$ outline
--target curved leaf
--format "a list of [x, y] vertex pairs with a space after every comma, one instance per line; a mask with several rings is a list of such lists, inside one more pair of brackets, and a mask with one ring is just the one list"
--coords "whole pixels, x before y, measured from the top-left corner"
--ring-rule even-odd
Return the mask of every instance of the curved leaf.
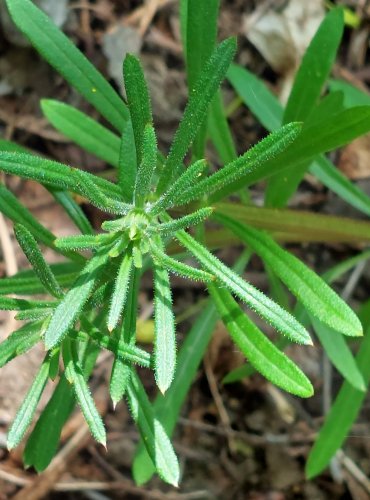
[[310, 382], [297, 366], [272, 343], [265, 336], [240, 308], [227, 290], [211, 285], [209, 288], [210, 293], [216, 305], [218, 312], [230, 333], [235, 343], [253, 366], [274, 384], [291, 393], [303, 397], [311, 397], [313, 394], [313, 388]]
[[274, 272], [312, 314], [329, 327], [345, 335], [362, 336], [362, 327], [358, 318], [344, 301], [315, 273], [295, 257], [284, 250], [267, 234], [233, 220], [226, 216], [220, 214], [215, 217], [223, 224], [230, 229], [244, 242], [248, 245], [273, 268]]
[[111, 123], [121, 132], [128, 117], [128, 111], [123, 101], [113, 89], [104, 77], [63, 33], [52, 22], [46, 15], [29, 0], [6, 0], [7, 7], [15, 24], [47, 61], [73, 86]]

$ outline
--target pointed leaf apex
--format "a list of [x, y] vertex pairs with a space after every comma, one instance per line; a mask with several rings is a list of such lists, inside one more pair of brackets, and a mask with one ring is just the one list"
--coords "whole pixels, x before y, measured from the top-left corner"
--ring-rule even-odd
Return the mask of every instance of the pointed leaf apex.
[[168, 388], [168, 384], [167, 386], [158, 386], [158, 388], [162, 395], [164, 396]]

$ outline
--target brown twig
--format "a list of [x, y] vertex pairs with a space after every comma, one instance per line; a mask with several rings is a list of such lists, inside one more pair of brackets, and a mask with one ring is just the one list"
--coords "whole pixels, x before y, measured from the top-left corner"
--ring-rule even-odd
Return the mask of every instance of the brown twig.
[[[217, 385], [217, 381], [213, 371], [210, 356], [208, 351], [204, 358], [204, 366], [205, 372], [210, 390], [218, 412], [223, 426], [226, 429], [231, 430], [231, 424], [229, 416], [223, 403], [223, 401]], [[231, 452], [235, 452], [235, 446], [229, 432], [228, 437], [228, 445]]]

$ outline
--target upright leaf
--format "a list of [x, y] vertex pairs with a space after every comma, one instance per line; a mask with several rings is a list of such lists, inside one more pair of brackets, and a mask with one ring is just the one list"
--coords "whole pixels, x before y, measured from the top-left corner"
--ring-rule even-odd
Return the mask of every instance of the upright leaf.
[[44, 13], [29, 0], [6, 0], [7, 7], [15, 24], [47, 61], [74, 87], [114, 126], [121, 132], [128, 117], [128, 111], [123, 101], [101, 74], [76, 47], [52, 22]]
[[325, 83], [329, 75], [335, 60], [337, 51], [343, 34], [344, 24], [343, 10], [339, 8], [331, 10], [326, 16], [320, 25], [316, 33], [310, 43], [303, 57], [301, 64], [295, 77], [294, 83], [284, 112], [283, 123], [287, 123], [293, 121], [305, 121], [314, 108], [318, 101]]
[[146, 197], [150, 191], [152, 178], [157, 162], [157, 141], [154, 129], [152, 125], [149, 124], [145, 126], [142, 139], [141, 161], [138, 170], [135, 184], [134, 197], [135, 205], [139, 207], [143, 206]]
[[266, 129], [270, 131], [278, 129], [281, 125], [283, 117], [283, 110], [282, 106], [278, 100], [267, 87], [263, 82], [247, 69], [237, 64], [231, 64], [227, 73], [227, 77], [231, 84], [243, 101]]
[[[186, 55], [186, 62], [188, 86], [191, 93], [195, 86], [204, 66], [213, 52], [216, 41], [217, 31], [217, 20], [219, 8], [219, 0], [209, 0], [206, 2], [200, 2], [197, 0], [187, 0], [186, 33], [186, 46], [184, 46], [184, 52]], [[193, 149], [193, 154], [194, 158], [199, 159], [203, 158], [206, 139], [208, 111], [203, 116], [202, 123], [194, 140]]]
[[196, 135], [206, 111], [227, 71], [236, 49], [236, 42], [234, 38], [229, 38], [217, 46], [215, 50], [204, 67], [200, 76], [190, 96], [181, 121], [173, 140], [170, 151], [163, 168], [158, 188], [159, 192], [163, 193], [171, 183], [189, 148]]
[[152, 114], [149, 94], [142, 67], [138, 58], [131, 54], [127, 54], [123, 64], [123, 71], [126, 94], [132, 122], [132, 126], [135, 139], [137, 158], [137, 163], [140, 164], [142, 159], [143, 138], [145, 126], [153, 123]]
[[225, 164], [237, 159], [237, 155], [231, 131], [225, 113], [224, 105], [221, 90], [219, 90], [212, 102], [209, 115], [208, 128], [209, 135], [216, 149], [221, 162]]
[[180, 200], [184, 192], [192, 187], [195, 183], [199, 182], [199, 178], [206, 168], [208, 163], [204, 160], [198, 160], [188, 167], [182, 174], [162, 196], [157, 201], [150, 210], [153, 215], [156, 215], [165, 210], [173, 206], [178, 205], [178, 200]]
[[113, 293], [109, 310], [108, 319], [108, 330], [111, 331], [116, 327], [121, 316], [126, 302], [128, 287], [133, 265], [132, 254], [128, 251], [124, 256], [121, 263], [114, 285]]
[[131, 121], [127, 121], [121, 137], [121, 141], [119, 157], [118, 172], [118, 182], [125, 200], [132, 203], [137, 169], [137, 157], [134, 134]]

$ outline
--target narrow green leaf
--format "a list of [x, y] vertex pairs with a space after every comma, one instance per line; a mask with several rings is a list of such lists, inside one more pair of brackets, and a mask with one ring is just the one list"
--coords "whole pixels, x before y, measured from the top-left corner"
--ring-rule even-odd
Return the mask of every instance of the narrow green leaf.
[[68, 381], [72, 384], [77, 401], [88, 425], [91, 433], [95, 440], [100, 443], [105, 447], [106, 445], [106, 434], [103, 422], [98, 412], [85, 379], [84, 373], [79, 360], [77, 350], [75, 345], [71, 345], [71, 341], [65, 341], [63, 344], [63, 356], [65, 367], [65, 374]]
[[23, 153], [27, 153], [30, 151], [29, 150], [18, 144], [12, 141], [9, 141], [4, 139], [0, 139], [0, 150], [3, 151], [16, 152]]
[[51, 349], [59, 343], [76, 320], [88, 299], [93, 288], [101, 268], [106, 263], [108, 256], [104, 254], [94, 256], [86, 265], [79, 275], [69, 292], [65, 296], [56, 309], [45, 334], [45, 344], [47, 349]]
[[356, 315], [338, 295], [316, 274], [295, 257], [284, 250], [267, 234], [233, 220], [223, 215], [217, 215], [217, 220], [230, 229], [271, 266], [276, 274], [311, 313], [327, 326], [345, 335], [354, 336], [362, 335], [362, 326]]
[[180, 0], [179, 14], [180, 16], [180, 32], [183, 50], [183, 55], [185, 59], [186, 57], [186, 51], [185, 49], [187, 45], [187, 18], [188, 0]]
[[172, 145], [161, 174], [161, 178], [158, 187], [160, 193], [164, 192], [171, 183], [191, 144], [195, 137], [205, 115], [206, 111], [227, 71], [236, 49], [236, 42], [234, 38], [229, 38], [217, 46], [215, 50], [205, 65], [199, 78], [190, 96], [181, 121], [174, 137]]
[[[277, 157], [283, 152], [294, 142], [301, 133], [302, 127], [301, 123], [291, 123], [281, 128], [269, 135], [240, 157], [225, 166], [207, 178], [201, 181], [189, 191], [184, 193], [178, 203], [187, 203], [193, 200], [218, 191], [222, 193], [224, 188], [229, 184], [234, 183], [245, 177], [248, 171], [255, 173], [269, 161]], [[244, 187], [240, 181], [238, 188]]]
[[[216, 43], [217, 29], [217, 22], [219, 7], [219, 0], [209, 0], [206, 2], [200, 2], [197, 0], [187, 0], [186, 33], [186, 47], [184, 44], [184, 51], [186, 54], [186, 63], [188, 86], [190, 94], [195, 87], [205, 65], [213, 52]], [[207, 124], [208, 111], [202, 116], [202, 123], [196, 136], [195, 137], [192, 150], [194, 158], [199, 159], [203, 158], [206, 140]]]
[[135, 139], [132, 126], [132, 122], [129, 120], [126, 124], [122, 134], [120, 148], [118, 171], [118, 182], [122, 192], [125, 201], [129, 202], [133, 202], [133, 195], [137, 170], [137, 156], [135, 143]]
[[42, 309], [55, 306], [56, 302], [45, 301], [27, 300], [23, 299], [11, 298], [0, 296], [0, 310], [4, 310], [19, 311], [31, 309]]
[[74, 223], [79, 230], [84, 234], [93, 234], [94, 230], [86, 216], [80, 206], [72, 197], [67, 191], [61, 191], [53, 188], [49, 188], [49, 190], [55, 199], [64, 209], [70, 218]]
[[328, 83], [330, 91], [333, 92], [339, 91], [343, 93], [344, 97], [344, 105], [348, 108], [356, 106], [366, 105], [370, 105], [370, 98], [368, 93], [356, 87], [345, 81], [331, 79]]
[[38, 372], [35, 377], [33, 382], [18, 411], [9, 431], [7, 438], [7, 448], [10, 450], [14, 448], [19, 444], [23, 437], [32, 420], [45, 387], [49, 377], [49, 369], [50, 361], [48, 355], [44, 360]]
[[139, 167], [135, 183], [134, 196], [135, 205], [141, 208], [144, 204], [145, 198], [150, 192], [152, 178], [157, 162], [157, 141], [153, 125], [148, 124], [145, 127], [143, 132], [142, 141], [141, 161]]
[[49, 371], [48, 375], [51, 380], [54, 381], [59, 374], [59, 367], [60, 353], [60, 349], [59, 347], [53, 350], [52, 350], [50, 354], [48, 355], [49, 359]]
[[265, 336], [240, 308], [227, 290], [212, 285], [209, 288], [210, 293], [216, 305], [218, 312], [230, 333], [233, 340], [254, 367], [266, 377], [269, 381], [290, 393], [303, 397], [309, 397], [313, 395], [313, 388], [310, 382], [307, 378], [295, 364], [268, 340]]
[[170, 235], [175, 232], [181, 229], [185, 229], [192, 226], [196, 226], [211, 216], [214, 210], [212, 207], [204, 207], [190, 214], [166, 223], [160, 224], [158, 228], [158, 232], [163, 236]]
[[116, 185], [104, 179], [54, 161], [45, 159], [31, 154], [25, 154], [10, 152], [4, 152], [0, 151], [0, 170], [8, 174], [17, 175], [23, 178], [34, 180], [43, 184], [53, 187], [74, 192], [83, 196], [87, 195], [89, 200], [93, 203], [94, 201], [87, 190], [85, 186], [81, 181], [81, 175], [85, 181], [93, 182], [106, 196], [116, 199], [120, 199], [120, 190]]
[[234, 369], [227, 374], [222, 380], [223, 385], [234, 383], [251, 376], [255, 371], [255, 369], [249, 364], [244, 364]]
[[152, 242], [151, 248], [153, 256], [158, 265], [162, 266], [171, 272], [175, 274], [183, 277], [187, 279], [192, 279], [198, 281], [211, 282], [215, 280], [214, 276], [202, 270], [197, 269], [191, 266], [189, 266], [170, 257], [164, 252], [156, 245]]
[[157, 385], [163, 395], [171, 384], [174, 376], [176, 361], [176, 348], [175, 319], [172, 310], [172, 300], [169, 277], [166, 269], [160, 265], [154, 263], [154, 302], [155, 314], [154, 312], [155, 324], [154, 357], [155, 375]]
[[[71, 413], [75, 405], [74, 391], [63, 373], [50, 399], [41, 414], [26, 444], [23, 457], [25, 466], [28, 467], [32, 466], [39, 472], [45, 470], [57, 452], [58, 445], [63, 427]], [[87, 347], [84, 357], [84, 374], [86, 379], [88, 379], [100, 350], [93, 345]]]
[[[32, 295], [45, 293], [45, 289], [35, 274], [33, 270], [24, 270], [26, 271], [21, 271], [9, 278], [2, 278], [0, 281], [0, 295], [9, 294]], [[75, 281], [77, 274], [81, 269], [81, 265], [76, 263], [60, 263], [58, 264], [53, 264], [50, 266], [58, 282], [61, 287], [69, 287]]]
[[225, 113], [221, 90], [218, 92], [213, 100], [211, 105], [208, 123], [208, 131], [211, 139], [216, 149], [221, 162], [225, 164], [231, 162], [237, 158], [237, 154], [232, 136]]
[[65, 250], [96, 250], [102, 246], [113, 242], [116, 237], [115, 235], [107, 234], [100, 234], [98, 235], [82, 235], [62, 237], [55, 239], [55, 247]]
[[3, 214], [14, 222], [24, 225], [33, 235], [37, 240], [52, 248], [55, 237], [52, 233], [42, 226], [34, 217], [17, 199], [5, 186], [0, 183], [0, 210]]
[[150, 211], [154, 216], [165, 210], [173, 206], [178, 205], [178, 201], [183, 195], [184, 191], [192, 187], [200, 179], [198, 179], [205, 170], [207, 166], [207, 162], [204, 160], [198, 160], [188, 167], [182, 174], [173, 184], [159, 199], [153, 206]]
[[366, 195], [363, 191], [354, 184], [337, 168], [328, 160], [324, 157], [320, 157], [312, 163], [308, 171], [318, 178], [321, 182], [335, 193], [341, 198], [354, 207], [367, 215], [370, 215], [370, 197]]
[[[141, 272], [134, 268], [129, 285], [129, 291], [127, 299], [127, 312], [124, 316], [123, 324], [120, 332], [118, 329], [113, 332], [113, 336], [118, 342], [118, 346], [122, 345], [134, 347], [136, 340], [136, 328], [139, 288]], [[130, 361], [119, 356], [120, 351], [119, 347], [115, 352], [115, 358], [113, 364], [111, 373], [109, 390], [114, 406], [121, 400], [126, 393], [128, 384], [132, 371]], [[146, 366], [150, 367], [150, 355], [149, 358], [149, 364]]]
[[54, 310], [55, 309], [49, 308], [42, 308], [40, 309], [26, 309], [22, 311], [20, 311], [16, 314], [15, 319], [21, 321], [37, 321], [42, 319], [46, 319], [47, 317], [51, 316]]
[[278, 100], [267, 87], [263, 82], [247, 69], [236, 64], [231, 64], [227, 73], [227, 77], [229, 81], [246, 105], [258, 119], [267, 130], [273, 131], [281, 127], [283, 116], [283, 108]]
[[317, 319], [312, 315], [310, 315], [310, 319], [316, 334], [325, 351], [326, 355], [341, 374], [352, 386], [361, 391], [365, 391], [366, 387], [362, 376], [357, 366], [353, 355], [342, 335], [338, 335], [337, 332], [328, 327]]
[[[151, 368], [151, 355], [144, 350], [137, 347], [133, 344], [126, 343], [121, 341], [118, 341], [110, 335], [102, 334], [100, 330], [91, 327], [86, 329], [86, 331], [78, 331], [71, 329], [68, 333], [68, 337], [74, 340], [81, 340], [86, 343], [90, 339], [100, 347], [108, 350], [114, 353], [117, 358], [125, 362], [134, 363], [146, 368]], [[84, 323], [84, 318], [81, 318], [81, 322]]]
[[[298, 186], [310, 164], [312, 163], [311, 159], [301, 162], [299, 161], [299, 157], [297, 157], [298, 166], [294, 168], [290, 168], [290, 172], [286, 172], [284, 177], [277, 175], [273, 176], [269, 181], [265, 198], [265, 204], [272, 206], [283, 206]], [[310, 130], [320, 129], [322, 125], [326, 121], [329, 116], [334, 117], [345, 110], [343, 103], [343, 94], [339, 91], [325, 96], [315, 108], [311, 112], [309, 116], [306, 120], [304, 126]]]
[[[217, 319], [217, 312], [212, 302], [209, 299], [206, 306], [193, 325], [191, 329], [186, 336], [178, 355], [177, 366], [173, 382], [164, 396], [159, 393], [155, 401], [154, 406], [156, 416], [163, 426], [167, 434], [171, 436], [178, 420], [181, 408], [188, 394], [192, 382], [203, 357], [215, 327]], [[133, 466], [133, 475], [136, 483], [142, 484], [149, 480], [155, 471], [154, 466], [144, 446], [143, 441], [141, 441], [134, 459]], [[241, 273], [245, 267], [248, 257], [244, 251], [234, 267], [235, 272]]]
[[111, 123], [121, 132], [128, 117], [128, 111], [123, 101], [100, 73], [76, 47], [51, 21], [46, 15], [29, 0], [7, 0], [6, 3], [13, 21], [20, 30], [47, 61]]
[[[326, 418], [308, 458], [306, 465], [306, 476], [311, 479], [318, 475], [329, 463], [331, 459], [347, 437], [365, 399], [366, 393], [355, 388], [346, 380], [342, 386], [330, 411]], [[370, 380], [370, 365], [369, 361], [370, 351], [370, 331], [368, 328], [356, 358], [357, 365], [367, 387]]]
[[128, 252], [124, 255], [115, 281], [108, 317], [108, 330], [111, 331], [117, 326], [125, 306], [130, 278], [133, 267], [132, 253]]
[[25, 226], [17, 223], [14, 227], [14, 231], [18, 242], [27, 258], [41, 282], [50, 293], [55, 297], [60, 298], [63, 296], [63, 292], [49, 266], [46, 262], [39, 248], [35, 239]]
[[341, 8], [331, 9], [325, 17], [311, 41], [303, 57], [301, 64], [295, 77], [294, 83], [285, 109], [284, 114], [283, 122], [286, 123], [293, 121], [305, 121], [319, 100], [322, 89], [329, 75], [335, 60], [337, 51], [343, 34], [344, 24], [343, 10]]
[[127, 54], [123, 64], [123, 71], [126, 94], [132, 122], [133, 133], [134, 133], [137, 156], [137, 162], [139, 166], [142, 159], [143, 139], [145, 126], [153, 122], [149, 93], [142, 67], [138, 58], [131, 54]]
[[[283, 108], [277, 99], [267, 88], [265, 84], [254, 75], [244, 68], [234, 64], [230, 68], [227, 76], [230, 82], [246, 104], [251, 110], [262, 124], [269, 130], [275, 130], [280, 126], [283, 115]], [[323, 157], [319, 157], [310, 167], [310, 171], [326, 186], [337, 194], [351, 205], [369, 215], [370, 211], [370, 198], [345, 177], [330, 161]], [[370, 104], [369, 100], [358, 99], [358, 94], [355, 101], [348, 101], [347, 106]], [[342, 86], [338, 89], [344, 91], [346, 104], [346, 92]]]
[[42, 321], [39, 322], [27, 324], [22, 327], [11, 334], [7, 339], [0, 343], [0, 367], [3, 367], [7, 363], [16, 357], [28, 351], [41, 339]]
[[215, 214], [223, 214], [231, 218], [255, 227], [267, 230], [278, 237], [282, 234], [289, 235], [289, 241], [332, 242], [351, 242], [360, 241], [365, 242], [370, 241], [370, 224], [365, 221], [323, 214], [307, 212], [302, 210], [283, 209], [249, 206], [241, 206], [240, 203], [216, 203], [215, 208]]
[[120, 145], [120, 140], [118, 136], [102, 125], [74, 107], [59, 101], [47, 99], [41, 100], [41, 107], [44, 114], [50, 123], [59, 131], [83, 149], [113, 166], [118, 168], [118, 161]]
[[154, 416], [153, 409], [137, 374], [132, 370], [127, 392], [128, 400], [132, 416], [139, 429], [139, 431], [148, 453], [160, 476], [164, 481], [174, 486], [178, 486], [179, 476], [180, 474], [178, 461], [169, 439], [162, 425]]
[[98, 182], [97, 182], [100, 178], [77, 169], [74, 169], [73, 173], [76, 180], [76, 188], [89, 200], [91, 204], [106, 212], [120, 215], [125, 214], [132, 208], [132, 205], [128, 204], [105, 195]]
[[183, 231], [176, 232], [176, 237], [180, 242], [184, 246], [191, 252], [207, 271], [216, 276], [219, 282], [223, 284], [232, 293], [233, 293], [243, 301], [253, 310], [262, 317], [280, 332], [288, 337], [295, 342], [307, 344], [311, 344], [312, 342], [308, 333], [304, 327], [291, 315], [257, 289], [242, 279], [213, 255], [204, 247], [193, 239], [190, 235]]

